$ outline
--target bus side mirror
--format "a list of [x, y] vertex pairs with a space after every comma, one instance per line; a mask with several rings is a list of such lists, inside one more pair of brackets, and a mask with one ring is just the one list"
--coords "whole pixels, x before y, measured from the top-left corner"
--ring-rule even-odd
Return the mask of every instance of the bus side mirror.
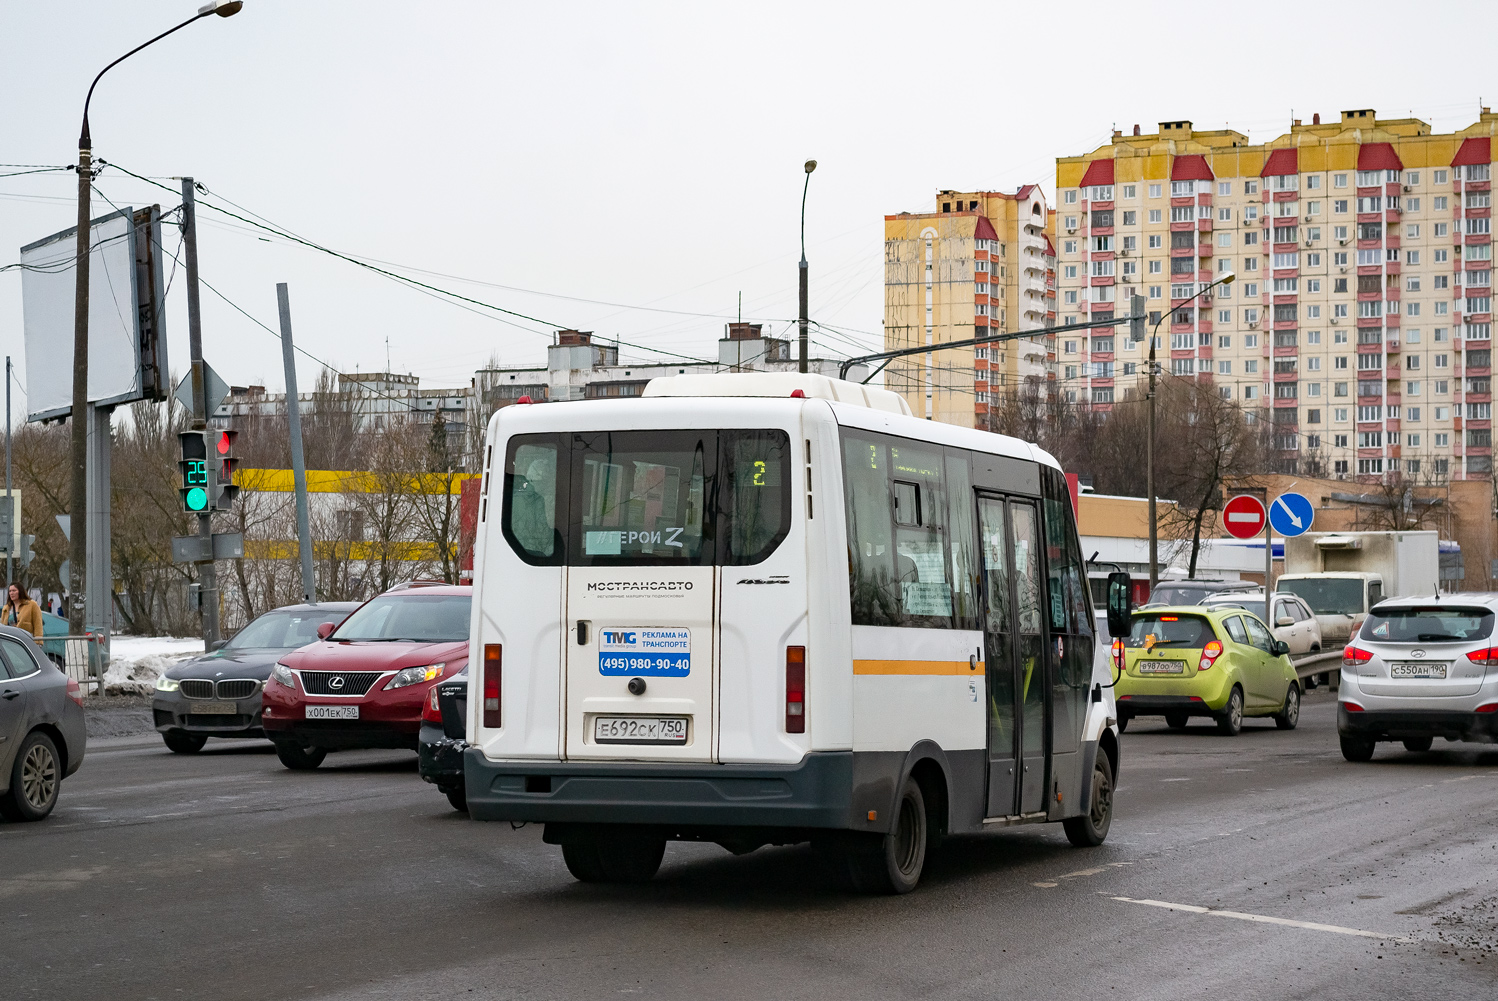
[[1107, 608], [1108, 629], [1111, 637], [1116, 638], [1126, 636], [1130, 631], [1133, 606], [1131, 595], [1131, 578], [1127, 572], [1113, 572], [1108, 575]]

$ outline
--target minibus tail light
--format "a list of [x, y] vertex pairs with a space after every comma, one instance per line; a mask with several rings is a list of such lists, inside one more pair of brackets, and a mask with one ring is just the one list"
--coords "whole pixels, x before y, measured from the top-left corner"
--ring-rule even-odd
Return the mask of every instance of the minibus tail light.
[[805, 693], [806, 671], [804, 646], [787, 646], [786, 651], [786, 701], [785, 724], [787, 733], [805, 733]]
[[1219, 641], [1214, 639], [1205, 644], [1198, 666], [1198, 672], [1210, 669], [1216, 660], [1223, 652], [1223, 644]]
[[1342, 666], [1355, 666], [1358, 664], [1368, 662], [1372, 656], [1371, 652], [1349, 644], [1344, 648], [1342, 660]]
[[497, 728], [501, 726], [501, 696], [502, 644], [486, 644], [484, 648], [483, 695], [483, 725], [487, 728]]

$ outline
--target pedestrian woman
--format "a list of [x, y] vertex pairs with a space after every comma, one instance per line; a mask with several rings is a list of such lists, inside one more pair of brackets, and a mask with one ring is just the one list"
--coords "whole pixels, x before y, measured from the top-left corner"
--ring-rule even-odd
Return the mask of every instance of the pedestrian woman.
[[37, 603], [22, 591], [19, 585], [12, 583], [8, 589], [8, 597], [0, 614], [0, 620], [4, 625], [13, 626], [29, 631], [34, 636], [34, 641], [41, 644], [43, 635], [43, 622], [41, 610]]

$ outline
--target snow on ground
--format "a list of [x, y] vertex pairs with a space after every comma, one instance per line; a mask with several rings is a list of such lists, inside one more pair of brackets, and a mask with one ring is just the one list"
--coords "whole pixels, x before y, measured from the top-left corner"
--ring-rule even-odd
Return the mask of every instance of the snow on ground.
[[205, 651], [202, 638], [114, 636], [111, 640], [110, 663], [105, 675], [105, 691], [109, 693], [148, 692], [153, 689], [155, 681], [165, 670], [190, 657], [200, 655]]

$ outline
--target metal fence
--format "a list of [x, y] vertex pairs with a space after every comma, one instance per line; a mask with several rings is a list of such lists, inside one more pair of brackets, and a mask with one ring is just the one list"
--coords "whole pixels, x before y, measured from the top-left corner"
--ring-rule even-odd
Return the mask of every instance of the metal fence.
[[47, 656], [71, 678], [83, 686], [94, 685], [93, 694], [104, 694], [104, 676], [107, 665], [104, 646], [106, 637], [100, 634], [49, 636], [44, 638], [43, 649]]

